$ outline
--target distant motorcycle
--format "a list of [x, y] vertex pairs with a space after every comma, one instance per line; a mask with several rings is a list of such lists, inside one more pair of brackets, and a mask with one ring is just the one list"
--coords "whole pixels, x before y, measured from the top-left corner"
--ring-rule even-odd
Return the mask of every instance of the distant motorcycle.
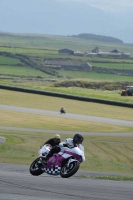
[[65, 114], [66, 112], [64, 108], [61, 108], [60, 111], [61, 114]]
[[[35, 159], [31, 165], [29, 170], [32, 175], [37, 176], [42, 175], [40, 174], [46, 173], [52, 175], [59, 175], [63, 178], [68, 178], [74, 175], [78, 170], [81, 162], [85, 161], [84, 151], [84, 147], [80, 144], [79, 146], [71, 148], [65, 147], [61, 147], [61, 151], [59, 153], [55, 153], [52, 157], [51, 156], [47, 162], [47, 164], [43, 163], [43, 158], [42, 156], [38, 157], [36, 160]], [[44, 152], [43, 155], [47, 155], [51, 148], [52, 147], [48, 144], [47, 144], [43, 146], [43, 153], [45, 150], [45, 154]], [[42, 149], [40, 149], [40, 156], [42, 153]]]

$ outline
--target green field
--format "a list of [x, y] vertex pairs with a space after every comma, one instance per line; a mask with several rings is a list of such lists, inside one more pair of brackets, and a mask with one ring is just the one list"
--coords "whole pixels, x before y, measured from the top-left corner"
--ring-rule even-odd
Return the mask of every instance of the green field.
[[[0, 56], [0, 84], [4, 84], [8, 85], [44, 90], [56, 92], [56, 91], [61, 92], [68, 94], [72, 94], [90, 97], [95, 98], [107, 99], [128, 102], [132, 102], [132, 97], [121, 97], [120, 94], [121, 90], [125, 88], [127, 84], [128, 85], [133, 84], [132, 76], [122, 75], [118, 74], [100, 73], [93, 71], [87, 71], [64, 69], [47, 69], [43, 67], [43, 62], [47, 57], [51, 57], [53, 60], [56, 56], [56, 60], [58, 58], [57, 51], [53, 50], [46, 50], [19, 48], [11, 48], [1, 47], [0, 50], [8, 53], [12, 52], [15, 57], [5, 56]], [[132, 69], [133, 64], [132, 63], [133, 61], [129, 59], [118, 59], [96, 58], [76, 57], [72, 56], [70, 59], [80, 61], [90, 61], [91, 64], [95, 66], [107, 68], [112, 69]], [[54, 83], [60, 83], [60, 81], [67, 81], [63, 89], [63, 84], [56, 86], [58, 85]], [[28, 63], [23, 62], [23, 56], [27, 56], [27, 54], [31, 56], [26, 57], [26, 62], [28, 58]], [[69, 59], [66, 57], [60, 55], [60, 59]], [[23, 54], [18, 55], [19, 51], [22, 51]], [[88, 83], [91, 83], [89, 87], [87, 87]], [[97, 86], [99, 81], [100, 88]], [[78, 82], [79, 80], [80, 84]]]
[[[46, 110], [50, 110], [59, 111], [59, 109], [63, 106], [65, 107], [67, 112], [71, 113], [88, 115], [92, 116], [96, 116], [110, 118], [128, 120], [133, 121], [133, 109], [124, 107], [114, 106], [96, 103], [79, 101], [54, 97], [47, 96], [41, 95], [27, 94], [27, 93], [11, 91], [0, 89], [0, 104], [10, 105], [15, 106], [26, 107], [39, 109]], [[127, 97], [125, 98], [129, 98], [131, 97]]]
[[[69, 37], [44, 35], [36, 37], [31, 37], [27, 36], [23, 37], [0, 37], [0, 84], [23, 87], [62, 93], [89, 97], [133, 103], [133, 97], [129, 95], [124, 97], [120, 95], [121, 90], [128, 84], [133, 84], [132, 76], [121, 75], [119, 74], [99, 73], [94, 71], [90, 72], [74, 69], [70, 70], [62, 69], [60, 70], [43, 68], [44, 59], [59, 59], [83, 62], [88, 62], [93, 66], [109, 69], [133, 69], [133, 45], [121, 44], [115, 44], [99, 43], [92, 41], [87, 41]], [[82, 114], [86, 115], [109, 118], [133, 121], [133, 109], [88, 102], [84, 102], [40, 95], [28, 94], [20, 92], [9, 91], [0, 89], [0, 104], [24, 107], [46, 110], [58, 111], [63, 105], [68, 113]], [[92, 171], [111, 172], [133, 175], [133, 138], [127, 137], [106, 137], [86, 136], [84, 141], [86, 161], [82, 164], [80, 169]], [[29, 114], [18, 112], [0, 110], [0, 126], [8, 126], [28, 128], [34, 128], [52, 130], [62, 130], [81, 132], [97, 132], [112, 133], [133, 132], [132, 128], [101, 123], [87, 122], [80, 120], [63, 119], [62, 117], [50, 117], [42, 115]], [[0, 143], [0, 162], [7, 163], [13, 163], [29, 165], [37, 156], [38, 149], [48, 138], [53, 136], [53, 133], [46, 133], [0, 130], [0, 136], [6, 137], [6, 143]], [[90, 52], [97, 46], [104, 51], [110, 51], [117, 48], [122, 51], [131, 53], [131, 58], [127, 59], [107, 58], [98, 58], [67, 56], [58, 55], [58, 49], [67, 48], [84, 52]], [[72, 135], [65, 135], [61, 134], [63, 140], [67, 137], [72, 137]], [[90, 88], [85, 87], [90, 83]], [[102, 89], [98, 89], [99, 84]]]
[[52, 49], [46, 48], [42, 49], [36, 48], [12, 47], [4, 47], [0, 46], [0, 52], [6, 52], [15, 54], [19, 54], [31, 56], [40, 58], [51, 59], [51, 58], [56, 59], [67, 59], [79, 61], [99, 63], [123, 63], [133, 63], [133, 58], [109, 58], [91, 57], [74, 56], [72, 55], [59, 55], [58, 52], [59, 49]]
[[113, 82], [122, 81], [127, 81], [131, 82], [133, 81], [132, 76], [126, 76], [126, 75], [124, 76], [111, 74], [107, 74], [94, 72], [93, 71], [91, 72], [75, 71], [65, 70], [61, 70], [58, 72], [60, 76], [63, 76], [66, 80], [68, 76], [70, 80], [71, 79], [76, 79], [85, 80], [89, 82], [90, 81], [98, 82], [99, 81], [109, 81], [107, 82], [111, 81]]
[[42, 57], [42, 56], [49, 55], [47, 56], [51, 55], [53, 56], [58, 54], [58, 51], [56, 50], [45, 49], [29, 48], [15, 47], [17, 48], [12, 47], [8, 48], [10, 47], [1, 47], [0, 45], [0, 52], [7, 52], [17, 54], [23, 54], [36, 56], [38, 55]]
[[[84, 136], [85, 138], [83, 145], [85, 146], [85, 150], [86, 162], [82, 163], [80, 169], [84, 170], [95, 171], [108, 172], [133, 175], [132, 164], [133, 166], [133, 138], [129, 137], [118, 137], [117, 133], [124, 132], [133, 132], [132, 128], [125, 127], [113, 125], [103, 124], [105, 123], [86, 122], [81, 120], [63, 119], [62, 117], [52, 117], [40, 115], [9, 111], [4, 111], [0, 110], [0, 126], [8, 126], [28, 128], [34, 128], [52, 130], [62, 130], [82, 132], [82, 131], [97, 132], [110, 132], [116, 133], [115, 137], [107, 136], [103, 137], [97, 136]], [[94, 103], [90, 103], [64, 99], [60, 98], [39, 95], [29, 94], [19, 92], [0, 90], [0, 104], [18, 106], [31, 108], [44, 109], [58, 111], [63, 104], [67, 112], [81, 114], [91, 115], [105, 117], [110, 117], [118, 119], [131, 120], [133, 121], [133, 110], [128, 108], [124, 108], [113, 106], [105, 105]], [[4, 136], [7, 140], [5, 144], [0, 143], [0, 162], [7, 163], [25, 164], [28, 165], [37, 157], [37, 152], [39, 148], [48, 138], [53, 136], [53, 134], [47, 133], [16, 131], [0, 130], [0, 136]], [[72, 137], [72, 135], [67, 135], [61, 134], [62, 140], [63, 140], [67, 137]]]
[[33, 69], [28, 66], [21, 66], [23, 67], [11, 65], [10, 66], [8, 65], [0, 65], [0, 73], [3, 75], [12, 75], [12, 77], [15, 77], [16, 75], [21, 78], [23, 77], [21, 76], [24, 76], [28, 78], [29, 76], [33, 78], [37, 77], [38, 76], [43, 77], [41, 78], [46, 77], [48, 76], [48, 75], [44, 73], [43, 73], [38, 70]]
[[[133, 169], [132, 171], [133, 161], [133, 138], [115, 137], [101, 137], [85, 136], [83, 144], [85, 148], [85, 152], [86, 160], [85, 162], [81, 164], [80, 170], [82, 170], [108, 172], [116, 173], [120, 174], [133, 175]], [[0, 162], [6, 163], [23, 164], [30, 165], [33, 160], [37, 157], [37, 153], [39, 148], [48, 138], [53, 137], [53, 134], [49, 134], [43, 133], [44, 134], [36, 133], [32, 133], [16, 131], [0, 131], [0, 135], [5, 137], [7, 141], [6, 143], [0, 145]], [[72, 137], [72, 135], [61, 135], [62, 142], [66, 137]]]
[[[32, 69], [31, 67], [27, 66], [21, 66], [23, 67], [12, 65], [0, 65], [0, 73], [6, 75], [17, 75], [32, 76], [34, 77], [39, 76], [39, 78], [47, 77], [55, 79], [56, 81], [65, 80], [83, 80], [89, 82], [96, 82], [100, 81], [103, 82], [103, 80], [109, 82], [122, 82], [126, 81], [127, 82], [131, 82], [133, 81], [132, 76], [124, 76], [111, 74], [107, 74], [94, 72], [76, 71], [66, 70], [60, 69], [62, 70], [54, 70], [57, 74], [58, 72], [58, 77], [41, 71], [37, 69]], [[0, 79], [2, 82], [2, 77], [0, 76], [1, 77]], [[42, 84], [43, 86], [43, 83]]]
[[93, 66], [105, 68], [110, 69], [117, 69], [126, 70], [130, 69], [133, 70], [133, 63], [130, 64], [129, 62], [128, 64], [123, 62], [124, 63], [93, 63]]
[[16, 47], [27, 48], [46, 49], [58, 50], [63, 48], [67, 48], [79, 51], [86, 52], [90, 52], [97, 46], [103, 51], [110, 51], [117, 48], [118, 49], [119, 49], [123, 52], [131, 53], [132, 58], [133, 56], [133, 45], [129, 44], [122, 44], [108, 43], [104, 43], [96, 41], [87, 40], [76, 38], [65, 36], [45, 35], [25, 34], [12, 34], [11, 38], [10, 36], [0, 37], [0, 46]]
[[19, 59], [8, 57], [4, 56], [0, 56], [0, 65], [13, 65], [22, 64]]

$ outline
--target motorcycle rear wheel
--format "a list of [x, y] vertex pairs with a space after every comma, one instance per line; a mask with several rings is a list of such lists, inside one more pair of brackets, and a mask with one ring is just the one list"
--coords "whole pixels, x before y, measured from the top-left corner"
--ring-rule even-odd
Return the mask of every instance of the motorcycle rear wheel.
[[37, 176], [42, 175], [40, 174], [44, 173], [42, 170], [42, 164], [37, 162], [39, 161], [39, 159], [38, 157], [36, 160], [34, 160], [30, 166], [29, 170], [32, 175]]
[[75, 161], [71, 163], [70, 162], [69, 167], [67, 167], [67, 163], [65, 163], [62, 167], [60, 172], [60, 176], [63, 178], [68, 178], [72, 176], [78, 171], [80, 164], [79, 162]]

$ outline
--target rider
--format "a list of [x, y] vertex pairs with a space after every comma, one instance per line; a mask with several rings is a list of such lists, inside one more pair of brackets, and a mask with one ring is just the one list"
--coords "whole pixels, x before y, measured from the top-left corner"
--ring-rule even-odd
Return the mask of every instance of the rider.
[[45, 163], [47, 163], [48, 159], [53, 156], [54, 153], [56, 153], [60, 152], [62, 146], [70, 148], [73, 148], [79, 146], [81, 143], [82, 145], [82, 143], [84, 139], [82, 135], [78, 133], [74, 135], [73, 139], [69, 138], [60, 143], [59, 146], [55, 146], [53, 147], [45, 158]]
[[62, 106], [60, 110], [61, 112], [65, 112], [65, 110], [63, 106]]
[[69, 138], [68, 138], [63, 142], [60, 143], [59, 146], [62, 146], [70, 148], [76, 147], [80, 145], [80, 143], [81, 145], [84, 139], [82, 135], [78, 133], [74, 135], [73, 139]]
[[51, 138], [44, 143], [40, 148], [38, 152], [38, 156], [41, 157], [39, 156], [44, 156], [43, 151], [44, 151], [43, 148], [45, 144], [50, 144], [52, 148], [56, 146], [57, 144], [58, 146], [61, 141], [61, 138], [59, 134], [56, 134], [56, 136], [55, 134], [53, 138]]
[[59, 145], [60, 141], [61, 143], [61, 138], [59, 134], [57, 134], [53, 136], [55, 137], [53, 138], [52, 138], [45, 142], [44, 145], [47, 144], [49, 144], [53, 147], [57, 145]]

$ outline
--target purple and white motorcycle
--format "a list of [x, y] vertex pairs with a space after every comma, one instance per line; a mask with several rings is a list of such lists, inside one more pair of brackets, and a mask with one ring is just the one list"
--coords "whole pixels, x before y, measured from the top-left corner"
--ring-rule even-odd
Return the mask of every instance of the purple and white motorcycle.
[[46, 173], [52, 175], [59, 175], [63, 178], [68, 178], [72, 176], [78, 171], [80, 164], [80, 163], [85, 161], [84, 148], [81, 144], [76, 147], [71, 148], [65, 147], [61, 147], [61, 151], [59, 153], [55, 153], [52, 157], [51, 156], [47, 162], [47, 164], [43, 163], [43, 159], [42, 154], [43, 151], [43, 155], [48, 153], [50, 151], [51, 147], [49, 144], [45, 144], [38, 152], [39, 156], [31, 165], [29, 170], [32, 175], [37, 176], [41, 175], [42, 173]]

